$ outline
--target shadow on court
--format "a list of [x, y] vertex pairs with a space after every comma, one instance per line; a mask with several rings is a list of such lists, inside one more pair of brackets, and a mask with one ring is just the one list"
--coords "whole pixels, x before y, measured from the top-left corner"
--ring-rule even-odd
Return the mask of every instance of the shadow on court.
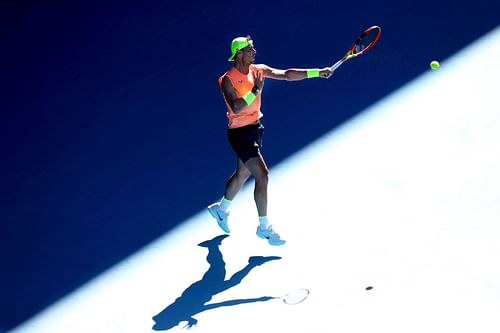
[[278, 260], [282, 257], [274, 256], [253, 256], [248, 258], [248, 264], [239, 271], [235, 273], [227, 280], [225, 278], [226, 274], [225, 265], [222, 254], [219, 248], [222, 242], [228, 235], [220, 235], [212, 239], [202, 242], [197, 246], [206, 247], [209, 252], [207, 258], [207, 262], [211, 265], [200, 281], [195, 282], [184, 291], [181, 296], [159, 313], [153, 317], [154, 323], [153, 330], [168, 330], [176, 326], [180, 323], [186, 321], [186, 327], [191, 328], [199, 322], [193, 316], [204, 311], [226, 306], [233, 306], [241, 304], [268, 301], [274, 297], [266, 296], [244, 299], [236, 299], [215, 303], [207, 304], [215, 295], [220, 293], [237, 285], [256, 267], [273, 260]]

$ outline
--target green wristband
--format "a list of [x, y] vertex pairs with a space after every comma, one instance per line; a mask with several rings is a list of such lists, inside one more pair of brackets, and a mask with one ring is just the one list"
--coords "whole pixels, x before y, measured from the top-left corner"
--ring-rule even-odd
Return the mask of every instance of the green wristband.
[[319, 69], [307, 69], [307, 78], [316, 78], [320, 76], [320, 72]]
[[242, 97], [245, 101], [247, 105], [253, 104], [251, 103], [256, 99], [256, 95], [251, 91], [249, 92], [243, 96]]

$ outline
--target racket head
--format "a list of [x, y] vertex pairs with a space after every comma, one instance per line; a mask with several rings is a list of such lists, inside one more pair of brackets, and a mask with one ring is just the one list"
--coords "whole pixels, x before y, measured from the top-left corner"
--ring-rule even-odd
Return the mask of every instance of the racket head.
[[376, 25], [370, 27], [365, 30], [359, 35], [350, 49], [347, 53], [346, 58], [356, 57], [364, 53], [374, 46], [380, 37], [381, 33], [381, 28]]
[[281, 297], [280, 297], [284, 303], [290, 305], [294, 305], [298, 304], [302, 302], [309, 296], [310, 292], [308, 289], [302, 288], [304, 289], [298, 289], [287, 294]]

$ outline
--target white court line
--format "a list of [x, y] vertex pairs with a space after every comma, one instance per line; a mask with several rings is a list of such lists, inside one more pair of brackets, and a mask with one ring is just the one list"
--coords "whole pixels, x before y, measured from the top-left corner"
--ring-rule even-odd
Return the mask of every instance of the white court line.
[[[312, 295], [298, 306], [287, 306], [277, 301], [244, 304], [205, 311], [195, 316], [199, 323], [192, 332], [310, 332], [314, 333], [331, 332], [468, 332], [495, 333], [500, 331], [500, 267], [497, 262], [500, 255], [500, 98], [500, 29], [497, 29], [444, 62], [438, 71], [428, 72], [373, 106], [340, 128], [326, 135], [271, 170], [270, 215], [289, 242], [285, 247], [272, 248], [254, 235], [256, 225], [251, 186], [246, 187], [235, 202], [231, 217], [232, 235], [223, 241], [221, 247], [228, 276], [240, 269], [252, 255], [277, 255], [283, 258], [256, 268], [237, 286], [214, 296], [211, 302], [268, 295], [280, 295], [297, 288], [309, 288]], [[206, 261], [207, 249], [195, 245], [220, 233], [204, 210], [159, 239], [102, 274], [11, 332], [16, 333], [101, 333], [152, 332], [152, 317], [176, 300], [187, 287], [201, 278], [209, 266]], [[168, 332], [185, 332], [180, 324]], [[364, 290], [367, 285], [375, 286], [372, 291]]]

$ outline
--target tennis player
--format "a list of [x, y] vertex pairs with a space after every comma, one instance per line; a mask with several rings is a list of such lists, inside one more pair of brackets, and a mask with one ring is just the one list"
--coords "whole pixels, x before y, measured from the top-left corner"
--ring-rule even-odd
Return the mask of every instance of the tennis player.
[[228, 140], [237, 157], [237, 163], [235, 171], [229, 178], [226, 184], [224, 195], [220, 202], [213, 203], [208, 207], [208, 211], [224, 232], [229, 233], [228, 221], [229, 209], [233, 199], [250, 176], [253, 176], [255, 181], [254, 196], [259, 222], [256, 232], [257, 236], [268, 241], [270, 245], [283, 245], [285, 242], [270, 223], [267, 216], [267, 194], [269, 175], [269, 170], [261, 153], [262, 140], [264, 128], [260, 120], [263, 115], [261, 111], [261, 97], [265, 78], [280, 80], [295, 81], [310, 78], [329, 78], [333, 72], [327, 67], [320, 69], [302, 69], [296, 68], [284, 69], [276, 69], [263, 64], [254, 64], [256, 52], [251, 36], [233, 38], [231, 45], [231, 55], [228, 60], [235, 63], [226, 73], [219, 78], [218, 82], [227, 107], [228, 129]]

